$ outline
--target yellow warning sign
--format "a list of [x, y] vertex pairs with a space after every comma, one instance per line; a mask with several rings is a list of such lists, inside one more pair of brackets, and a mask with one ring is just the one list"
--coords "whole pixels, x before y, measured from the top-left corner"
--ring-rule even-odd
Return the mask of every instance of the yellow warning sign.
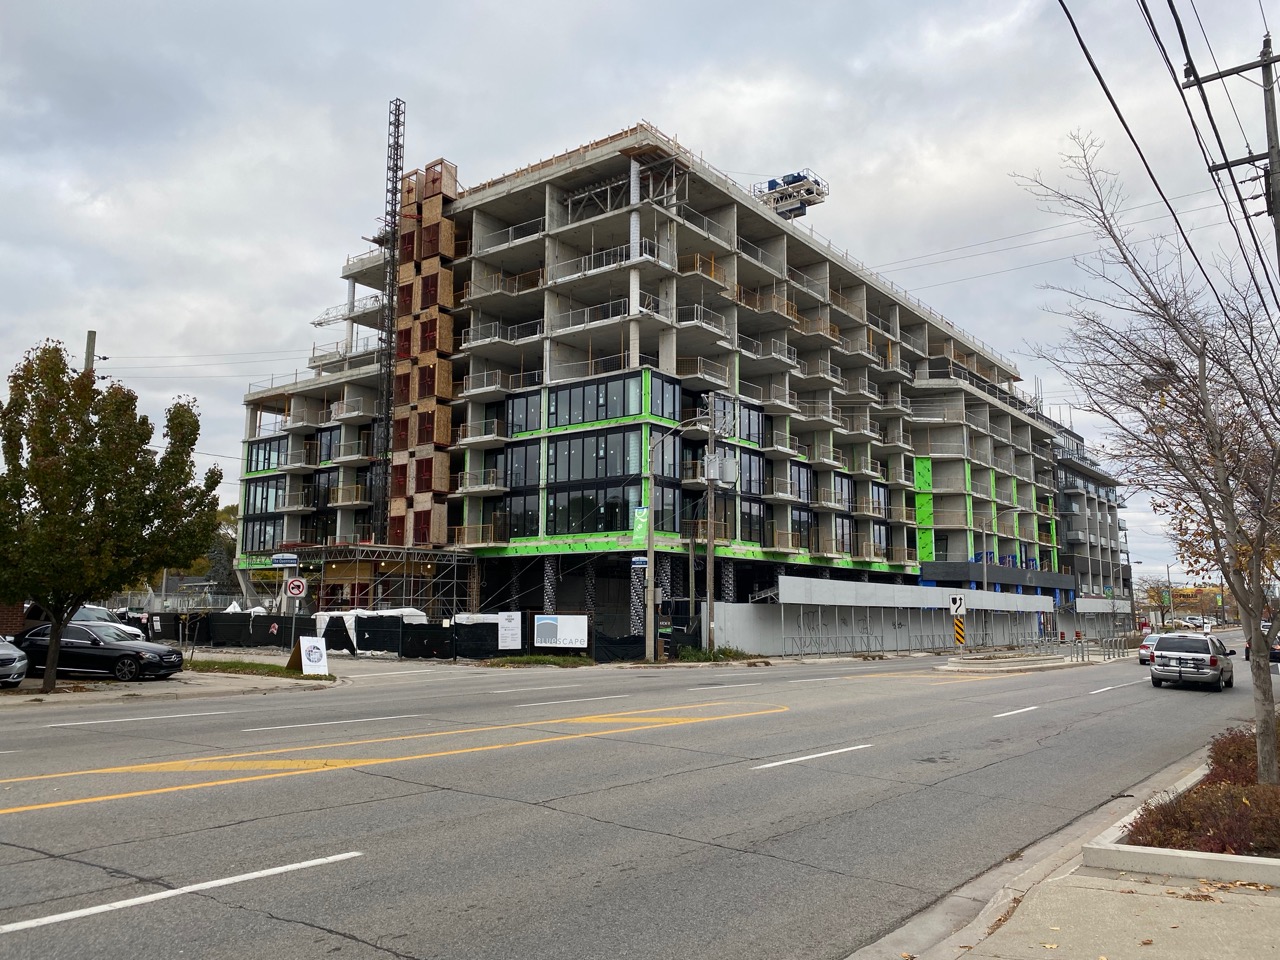
[[953, 617], [954, 633], [954, 639], [955, 645], [960, 646], [965, 645], [965, 640], [964, 617]]

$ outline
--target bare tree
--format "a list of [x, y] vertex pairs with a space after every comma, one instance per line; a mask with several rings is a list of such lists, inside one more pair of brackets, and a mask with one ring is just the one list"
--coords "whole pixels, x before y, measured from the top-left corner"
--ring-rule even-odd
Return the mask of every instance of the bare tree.
[[1268, 652], [1270, 637], [1261, 632], [1267, 582], [1275, 580], [1280, 515], [1280, 336], [1252, 277], [1230, 264], [1217, 264], [1211, 280], [1200, 273], [1190, 251], [1172, 240], [1137, 238], [1119, 214], [1126, 198], [1117, 176], [1099, 165], [1101, 142], [1076, 133], [1073, 152], [1062, 156], [1067, 185], [1052, 185], [1040, 175], [1018, 179], [1049, 210], [1089, 226], [1102, 244], [1098, 255], [1077, 262], [1088, 279], [1081, 288], [1051, 288], [1071, 295], [1070, 304], [1058, 311], [1070, 321], [1064, 343], [1034, 351], [1074, 384], [1081, 408], [1106, 422], [1107, 453], [1127, 482], [1148, 491], [1188, 572], [1221, 576], [1238, 604], [1252, 660], [1259, 782], [1280, 783], [1276, 745], [1276, 715]]

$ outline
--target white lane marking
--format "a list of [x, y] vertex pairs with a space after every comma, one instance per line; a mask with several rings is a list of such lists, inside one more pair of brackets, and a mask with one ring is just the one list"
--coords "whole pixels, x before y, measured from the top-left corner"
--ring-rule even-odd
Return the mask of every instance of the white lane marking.
[[227, 710], [212, 712], [195, 713], [146, 717], [123, 718], [103, 720], [68, 722], [47, 725], [47, 727], [60, 727], [127, 722], [134, 722], [208, 716], [228, 714]]
[[565, 689], [579, 687], [578, 683], [577, 684], [563, 685], [543, 686], [528, 688], [515, 688], [495, 690], [486, 692], [492, 695], [519, 692], [526, 692], [557, 689]]
[[821, 678], [816, 678], [793, 680], [786, 681], [790, 683], [795, 683], [816, 682], [830, 680], [840, 679], [843, 677], [825, 677]]
[[761, 770], [823, 757], [855, 751], [868, 748], [872, 746], [871, 744], [862, 744], [856, 746], [834, 750], [816, 754], [794, 758], [770, 763], [750, 768], [754, 770]]
[[15, 753], [20, 751], [12, 750], [6, 750], [4, 751], [0, 751], [0, 754], [10, 754]]
[[701, 686], [687, 689], [692, 691], [696, 691], [718, 689], [727, 689], [731, 688], [757, 686], [761, 683], [741, 683], [743, 684], [720, 685]]
[[1000, 718], [1031, 711], [1038, 709], [1038, 706], [1032, 706], [995, 715], [993, 715], [993, 718]]
[[629, 697], [629, 695], [614, 695], [600, 697], [577, 699], [556, 701], [533, 703], [515, 705], [518, 707], [524, 707], [573, 703], [625, 698]]
[[16, 932], [126, 908], [179, 896], [188, 893], [201, 891], [337, 862], [362, 856], [362, 852], [349, 852], [342, 854], [311, 860], [167, 890], [138, 897], [29, 920], [0, 925], [0, 934]]
[[1145, 680], [1134, 681], [1127, 683], [1110, 686], [1089, 692], [1089, 696], [1095, 694], [1121, 688], [1140, 683], [1146, 683], [1150, 681], [1143, 679]]
[[241, 732], [253, 732], [277, 730], [283, 729], [352, 723], [367, 722], [382, 720], [390, 720], [410, 718], [415, 718], [422, 715], [398, 715], [390, 716], [344, 720], [293, 724], [289, 725], [270, 726], [257, 728], [245, 728]]
[[412, 674], [436, 672], [435, 669], [415, 669], [411, 670], [403, 670], [374, 673], [356, 674], [350, 675], [350, 679], [356, 680], [371, 677], [394, 676], [399, 676], [405, 674]]

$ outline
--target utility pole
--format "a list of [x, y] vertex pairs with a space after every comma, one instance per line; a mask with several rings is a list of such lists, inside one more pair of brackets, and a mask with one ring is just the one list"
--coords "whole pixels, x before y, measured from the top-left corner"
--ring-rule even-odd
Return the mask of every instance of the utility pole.
[[87, 372], [91, 372], [94, 366], [96, 346], [96, 331], [90, 330], [87, 333], [86, 343], [85, 360], [83, 369]]
[[1278, 256], [1280, 256], [1280, 148], [1275, 102], [1273, 66], [1280, 58], [1273, 54], [1270, 35], [1266, 33], [1258, 60], [1202, 77], [1195, 75], [1194, 69], [1188, 64], [1186, 81], [1181, 85], [1184, 89], [1196, 87], [1255, 69], [1261, 68], [1268, 151], [1212, 165], [1208, 168], [1210, 173], [1242, 165], [1266, 163], [1266, 173], [1264, 179], [1268, 213], [1273, 222]]
[[704, 466], [704, 474], [707, 484], [707, 552], [706, 575], [707, 611], [707, 652], [714, 655], [715, 645], [714, 597], [715, 590], [714, 563], [716, 539], [715, 524], [715, 501], [716, 479], [719, 475], [719, 467], [715, 452], [715, 443], [718, 429], [715, 406], [715, 392], [708, 394], [708, 443]]

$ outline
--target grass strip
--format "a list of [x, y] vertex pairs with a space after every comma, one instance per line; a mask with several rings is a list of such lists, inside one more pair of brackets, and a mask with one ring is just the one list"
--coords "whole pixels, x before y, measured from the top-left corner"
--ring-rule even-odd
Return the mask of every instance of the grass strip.
[[245, 675], [328, 681], [336, 680], [335, 675], [305, 675], [299, 671], [287, 669], [284, 665], [245, 660], [225, 659], [192, 660], [184, 664], [184, 670], [202, 673], [223, 673]]

